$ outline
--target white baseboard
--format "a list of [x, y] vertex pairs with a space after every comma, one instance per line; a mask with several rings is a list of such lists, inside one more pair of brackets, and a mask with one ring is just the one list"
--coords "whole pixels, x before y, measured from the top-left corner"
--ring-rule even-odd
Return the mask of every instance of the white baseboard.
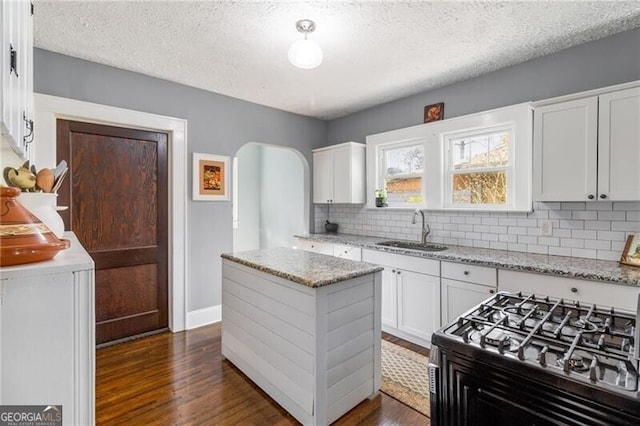
[[194, 311], [188, 312], [186, 320], [187, 320], [186, 329], [188, 330], [211, 324], [216, 323], [221, 321], [221, 305], [218, 305], [210, 307], [201, 309]]

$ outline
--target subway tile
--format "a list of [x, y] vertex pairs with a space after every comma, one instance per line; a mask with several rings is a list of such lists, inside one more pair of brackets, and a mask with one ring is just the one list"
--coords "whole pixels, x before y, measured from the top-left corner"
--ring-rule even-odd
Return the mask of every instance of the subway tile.
[[458, 239], [454, 238], [444, 238], [443, 240], [443, 244], [458, 245], [459, 245]]
[[590, 249], [605, 250], [610, 250], [611, 248], [611, 241], [603, 240], [585, 240], [585, 243], [584, 248]]
[[525, 218], [527, 219], [522, 218], [524, 219], [519, 219], [517, 220], [518, 226], [523, 227], [536, 227], [537, 225], [537, 221], [538, 220], [534, 219]]
[[536, 236], [542, 235], [541, 234], [541, 229], [538, 227], [534, 227], [536, 228], [526, 228], [527, 230], [527, 235]]
[[512, 243], [517, 243], [518, 237], [517, 235], [516, 235], [503, 234], [499, 235], [499, 241], [503, 242]]
[[614, 202], [613, 205], [613, 210], [631, 210], [636, 211], [640, 210], [640, 202]]
[[537, 237], [531, 236], [518, 235], [518, 243], [523, 244], [537, 244]]
[[571, 252], [571, 256], [575, 257], [588, 258], [596, 258], [597, 254], [597, 251], [595, 250], [590, 249], [572, 248]]
[[563, 247], [555, 247], [551, 246], [550, 248], [549, 246], [549, 255], [568, 256], [572, 255], [571, 254], [571, 248]]
[[572, 230], [572, 238], [583, 239], [596, 239], [597, 237], [597, 231], [591, 230]]
[[539, 238], [538, 236], [538, 243], [539, 245], [552, 246], [559, 246], [560, 244], [560, 240], [559, 238], [551, 237], [544, 237], [540, 236]]
[[626, 245], [626, 241], [611, 241], [611, 249], [612, 251], [616, 251], [621, 254], [624, 249]]
[[468, 224], [459, 224], [458, 226], [458, 230], [461, 231], [468, 232], [472, 232], [473, 230], [474, 225]]
[[572, 211], [572, 219], [577, 220], [594, 220], [598, 219], [598, 212], [594, 211]]
[[466, 223], [475, 225], [477, 224], [481, 224], [482, 220], [480, 217], [467, 217], [466, 219]]
[[506, 217], [508, 218], [500, 218], [498, 222], [499, 225], [502, 226], [517, 226], [517, 219], [515, 218], [510, 218]]
[[560, 243], [562, 247], [579, 248], [584, 248], [584, 240], [582, 239], [566, 238], [560, 238]]
[[561, 203], [557, 202], [535, 202], [534, 205], [534, 209], [537, 210], [561, 210]]
[[624, 221], [625, 219], [629, 220], [626, 213], [628, 212], [622, 211], [599, 211], [598, 214], [598, 220], [619, 221]]
[[613, 207], [613, 203], [611, 202], [589, 202], [587, 203], [586, 204], [586, 210], [604, 211], [606, 210], [611, 211]]
[[564, 238], [570, 238], [571, 236], [571, 230], [569, 229], [554, 228], [553, 231], [553, 237]]
[[526, 235], [527, 233], [527, 228], [521, 227], [508, 227], [508, 232], [509, 234], [518, 235]]
[[622, 222], [612, 221], [611, 223], [611, 227], [612, 231], [621, 231], [636, 232], [640, 232], [640, 222]]
[[500, 250], [507, 250], [508, 246], [509, 245], [505, 242], [497, 242], [494, 241], [490, 242], [490, 247], [491, 249]]
[[629, 221], [640, 221], [640, 211], [626, 211], [626, 220]]
[[584, 223], [584, 227], [585, 229], [594, 230], [610, 230], [611, 228], [611, 222], [609, 221], [585, 221]]
[[561, 209], [564, 210], [585, 210], [586, 206], [584, 202], [562, 202], [561, 205]]
[[584, 221], [580, 220], [560, 220], [559, 225], [560, 228], [567, 229], [584, 229]]
[[499, 221], [499, 219], [495, 217], [485, 217], [481, 218], [481, 224], [484, 225], [498, 225]]
[[474, 225], [474, 227], [473, 231], [476, 232], [482, 232], [482, 233], [486, 232], [490, 232], [490, 226], [488, 225]]
[[547, 210], [538, 210], [527, 214], [528, 219], [529, 218], [542, 219], [547, 219], [549, 216], [549, 211]]
[[467, 239], [474, 240], [481, 239], [481, 233], [472, 232], [469, 232], [465, 233], [465, 238]]
[[610, 231], [598, 231], [598, 239], [608, 240], [613, 241], [626, 241], [626, 235], [628, 235], [624, 232]]
[[464, 238], [465, 239], [458, 239], [458, 245], [467, 246], [473, 246], [473, 240], [468, 239]]
[[482, 240], [487, 241], [498, 241], [498, 236], [497, 234], [489, 233], [482, 233]]
[[548, 254], [548, 248], [547, 246], [531, 244], [527, 244], [527, 252], [539, 254]]
[[486, 248], [490, 248], [490, 243], [489, 241], [475, 240], [474, 239], [473, 247]]
[[466, 233], [461, 231], [452, 231], [451, 233], [451, 237], [460, 239], [461, 238], [465, 238]]
[[490, 232], [493, 233], [498, 234], [502, 234], [507, 233], [508, 228], [506, 227], [508, 226], [491, 226], [490, 228]]
[[444, 224], [444, 230], [453, 231], [457, 231], [458, 229], [458, 225], [456, 224], [455, 224], [448, 223]]
[[597, 259], [602, 260], [619, 261], [621, 256], [620, 252], [609, 251], [605, 250], [598, 250], [597, 253]]
[[572, 217], [572, 211], [571, 211], [552, 210], [554, 211], [549, 211], [548, 218], [551, 219], [571, 219]]
[[511, 251], [526, 252], [527, 247], [526, 244], [510, 243], [508, 243], [508, 247], [507, 249]]
[[466, 218], [462, 216], [456, 216], [451, 218], [451, 223], [460, 224], [465, 224], [466, 222]]

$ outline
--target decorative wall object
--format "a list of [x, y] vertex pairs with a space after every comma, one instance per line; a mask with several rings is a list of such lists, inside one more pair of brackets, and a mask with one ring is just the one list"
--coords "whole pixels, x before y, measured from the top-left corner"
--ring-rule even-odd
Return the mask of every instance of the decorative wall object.
[[440, 102], [442, 103], [438, 103], [425, 106], [424, 113], [424, 123], [435, 121], [442, 120], [444, 116], [444, 102]]
[[198, 153], [193, 153], [193, 200], [202, 201], [226, 201], [230, 200], [229, 187], [229, 168], [230, 158], [225, 156], [214, 155]]
[[620, 261], [620, 263], [628, 265], [640, 267], [640, 233], [636, 233], [638, 234], [629, 235], [626, 242]]

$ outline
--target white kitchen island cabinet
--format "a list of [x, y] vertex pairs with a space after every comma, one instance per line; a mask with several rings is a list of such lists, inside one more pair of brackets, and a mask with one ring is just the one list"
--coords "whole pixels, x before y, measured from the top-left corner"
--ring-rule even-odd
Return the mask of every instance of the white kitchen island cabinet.
[[70, 240], [71, 247], [57, 254], [53, 260], [0, 268], [0, 405], [62, 405], [63, 425], [95, 425], [95, 363], [94, 262], [71, 232], [63, 237]]
[[222, 282], [222, 354], [294, 417], [304, 425], [329, 425], [365, 399], [374, 396], [379, 389], [381, 371], [380, 266], [299, 250], [284, 248], [275, 248], [223, 255]]

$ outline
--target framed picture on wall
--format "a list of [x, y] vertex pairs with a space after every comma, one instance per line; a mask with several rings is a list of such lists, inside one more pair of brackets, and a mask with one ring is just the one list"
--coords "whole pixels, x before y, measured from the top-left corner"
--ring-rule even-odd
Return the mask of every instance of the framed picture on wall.
[[229, 169], [230, 157], [209, 154], [193, 153], [193, 200], [202, 201], [226, 201], [230, 200], [229, 189]]
[[425, 106], [424, 111], [424, 124], [429, 122], [442, 120], [444, 116], [444, 102], [434, 104]]
[[640, 233], [636, 233], [628, 236], [627, 241], [622, 254], [620, 262], [622, 264], [640, 267]]

